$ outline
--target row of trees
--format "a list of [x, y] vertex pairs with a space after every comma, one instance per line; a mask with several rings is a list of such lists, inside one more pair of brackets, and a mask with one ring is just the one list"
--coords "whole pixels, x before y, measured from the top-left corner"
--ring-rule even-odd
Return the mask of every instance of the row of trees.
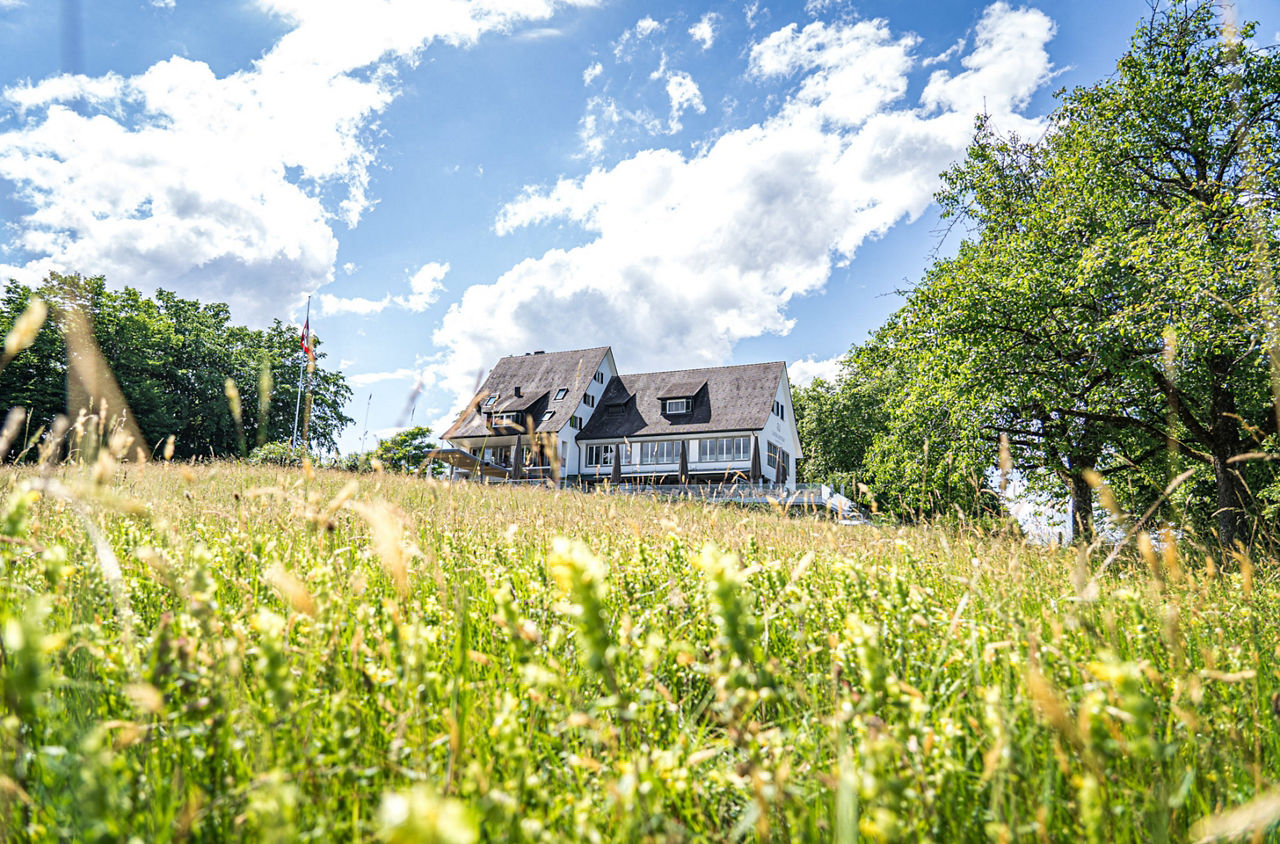
[[967, 234], [955, 256], [937, 261], [887, 324], [847, 357], [839, 381], [798, 391], [797, 408], [811, 479], [854, 473], [887, 503], [916, 514], [978, 506], [1001, 447], [1032, 490], [1068, 503], [1077, 537], [1093, 534], [1094, 488], [1103, 477], [1124, 505], [1191, 529], [1210, 531], [1225, 545], [1253, 539], [1280, 503], [1276, 394], [1280, 379], [1276, 274], [1280, 250], [1280, 54], [1253, 46], [1254, 26], [1225, 27], [1213, 3], [1201, 0], [1156, 10], [1139, 29], [1112, 78], [1064, 94], [1044, 137], [1033, 141], [999, 134], [981, 118], [965, 159], [946, 173], [938, 198], [946, 220]]
[[[75, 312], [85, 315], [105, 367], [112, 373], [147, 448], [153, 449], [174, 434], [174, 456], [235, 456], [262, 442], [287, 441], [292, 434], [299, 372], [305, 361], [296, 329], [277, 320], [262, 330], [233, 325], [226, 304], [204, 304], [161, 290], [151, 299], [128, 287], [118, 292], [107, 289], [104, 279], [53, 274], [36, 289], [9, 281], [0, 300], [0, 336], [5, 336], [36, 296], [49, 305], [49, 319], [32, 344], [0, 370], [0, 413], [16, 405], [28, 409], [31, 431], [69, 410], [68, 365], [98, 353], [83, 344], [67, 343], [74, 336]], [[342, 374], [319, 366], [325, 353], [315, 350], [317, 365], [311, 374], [309, 443], [318, 450], [335, 450], [338, 433], [352, 421], [342, 411], [352, 392]], [[242, 425], [233, 418], [231, 392], [237, 393]], [[228, 391], [228, 377], [237, 389]]]

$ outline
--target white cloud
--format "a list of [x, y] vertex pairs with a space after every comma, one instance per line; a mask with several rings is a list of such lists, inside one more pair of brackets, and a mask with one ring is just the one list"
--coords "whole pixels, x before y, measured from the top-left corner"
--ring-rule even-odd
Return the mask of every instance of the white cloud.
[[960, 61], [966, 70], [954, 76], [942, 69], [933, 73], [921, 99], [925, 106], [973, 114], [985, 111], [988, 91], [1001, 92], [1012, 108], [1023, 108], [1033, 93], [1053, 77], [1052, 69], [1047, 55], [1036, 47], [1045, 43], [1055, 34], [1056, 26], [1045, 14], [1032, 10], [1012, 10], [1005, 2], [997, 2], [988, 8], [978, 25], [973, 50]]
[[647, 16], [638, 21], [634, 29], [636, 38], [641, 39], [646, 38], [650, 35], [663, 30], [663, 25], [651, 17]]
[[736, 343], [746, 338], [791, 330], [788, 302], [823, 288], [834, 265], [848, 261], [866, 239], [881, 235], [898, 221], [915, 219], [930, 205], [940, 172], [962, 155], [973, 129], [973, 88], [986, 84], [985, 106], [998, 127], [1027, 133], [1043, 124], [1020, 113], [1031, 90], [1051, 73], [1045, 46], [1054, 26], [1041, 12], [995, 4], [986, 9], [962, 75], [935, 79], [917, 103], [906, 100], [908, 74], [920, 66], [914, 35], [893, 35], [885, 21], [784, 27], [760, 41], [750, 53], [750, 75], [766, 81], [794, 78], [792, 93], [761, 123], [725, 133], [696, 151], [644, 150], [608, 169], [526, 190], [502, 209], [495, 224], [499, 234], [547, 222], [573, 222], [591, 238], [579, 247], [553, 249], [515, 265], [494, 283], [473, 286], [450, 308], [432, 337], [445, 356], [431, 367], [460, 402], [471, 396], [476, 372], [487, 369], [502, 354], [529, 348], [577, 348], [606, 343], [633, 369], [714, 365], [728, 360]]
[[441, 281], [450, 269], [450, 264], [431, 262], [421, 267], [409, 280], [411, 293], [407, 296], [397, 296], [394, 301], [402, 307], [413, 312], [420, 312], [425, 310], [438, 299], [440, 292], [444, 289]]
[[422, 312], [435, 302], [443, 288], [441, 281], [450, 269], [449, 263], [431, 262], [423, 266], [409, 278], [409, 295], [386, 294], [380, 299], [370, 299], [362, 297], [352, 297], [346, 298], [324, 293], [318, 295], [321, 313], [327, 315], [351, 314], [365, 316], [381, 313], [393, 304], [413, 312]]
[[701, 95], [700, 89], [688, 73], [681, 71], [674, 71], [667, 74], [666, 89], [670, 102], [670, 115], [668, 125], [668, 134], [678, 133], [682, 129], [681, 116], [686, 110], [691, 109], [701, 114], [706, 111]]
[[950, 61], [962, 52], [966, 44], [966, 39], [962, 36], [948, 49], [937, 55], [926, 58], [921, 63], [921, 67], [928, 67]]
[[[486, 32], [510, 32], [517, 24], [547, 19], [561, 0], [391, 0], [375, 3], [322, 3], [311, 0], [256, 0], [257, 7], [284, 20], [292, 28], [251, 68], [219, 78], [206, 64], [174, 56], [135, 76], [61, 76], [11, 87], [0, 95], [18, 113], [11, 129], [0, 134], [0, 177], [10, 180], [31, 211], [13, 224], [8, 251], [21, 265], [0, 267], [0, 275], [34, 281], [51, 270], [106, 274], [108, 280], [151, 290], [162, 285], [185, 294], [230, 302], [237, 318], [257, 322], [290, 312], [307, 294], [333, 278], [337, 250], [334, 223], [354, 226], [373, 203], [368, 194], [370, 168], [376, 159], [373, 120], [397, 94], [396, 68], [419, 61], [423, 49], [435, 42], [468, 47]], [[346, 306], [370, 308], [379, 299]]]
[[744, 17], [749, 29], [755, 29], [762, 19], [769, 16], [768, 9], [762, 9], [758, 0], [752, 0], [752, 2], [744, 6]]
[[347, 262], [343, 264], [342, 269], [345, 274], [349, 276], [355, 273], [358, 268], [357, 265], [352, 262]]
[[420, 374], [419, 370], [408, 368], [401, 368], [393, 371], [388, 371], [352, 374], [346, 376], [349, 383], [356, 387], [364, 387], [372, 384], [390, 381], [417, 381]]
[[585, 157], [594, 159], [600, 157], [608, 140], [624, 126], [635, 127], [646, 134], [655, 135], [664, 132], [662, 121], [643, 108], [632, 111], [622, 108], [614, 98], [606, 96], [594, 96], [588, 99], [584, 116], [580, 119], [579, 134]]
[[707, 50], [713, 45], [716, 35], [716, 26], [720, 16], [714, 12], [708, 12], [702, 16], [700, 20], [689, 28], [688, 32], [692, 39], [700, 44], [703, 50]]
[[157, 8], [174, 9], [176, 4], [175, 0], [151, 0], [151, 5]]
[[632, 56], [635, 46], [652, 35], [663, 30], [664, 25], [651, 17], [647, 15], [638, 21], [635, 26], [624, 31], [614, 45], [614, 56], [617, 61], [629, 61]]
[[335, 315], [351, 314], [364, 316], [380, 313], [391, 304], [391, 297], [389, 293], [382, 298], [376, 300], [360, 297], [339, 297], [329, 294], [322, 293], [317, 296], [321, 314], [330, 316]]
[[834, 383], [840, 372], [840, 365], [843, 355], [839, 355], [825, 360], [815, 360], [812, 355], [806, 358], [794, 361], [788, 365], [788, 376], [793, 387], [801, 388], [809, 386], [815, 378], [820, 378], [829, 383]]
[[584, 69], [582, 77], [584, 86], [589, 86], [593, 80], [600, 76], [603, 72], [603, 66], [600, 62], [596, 62]]

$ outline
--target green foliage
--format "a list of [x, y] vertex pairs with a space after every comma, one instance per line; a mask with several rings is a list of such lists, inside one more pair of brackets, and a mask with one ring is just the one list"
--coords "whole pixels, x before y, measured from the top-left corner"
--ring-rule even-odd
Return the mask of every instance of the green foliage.
[[[261, 330], [232, 325], [226, 304], [203, 304], [160, 290], [152, 300], [129, 288], [118, 292], [107, 289], [104, 279], [52, 274], [36, 291], [10, 281], [0, 302], [0, 336], [6, 333], [35, 294], [51, 305], [51, 317], [30, 347], [0, 371], [0, 391], [6, 412], [11, 405], [29, 408], [31, 431], [67, 410], [65, 312], [75, 306], [90, 317], [95, 341], [117, 381], [148, 448], [157, 449], [167, 437], [174, 434], [176, 458], [240, 455], [240, 433], [228, 405], [224, 382], [231, 377], [243, 398], [242, 433], [249, 444], [288, 440], [292, 431], [299, 373], [305, 361], [294, 329], [278, 320]], [[336, 437], [351, 420], [341, 412], [351, 394], [343, 374], [318, 367], [311, 373], [309, 441], [312, 447], [324, 451], [336, 450]], [[316, 351], [317, 362], [324, 360], [324, 352]]]
[[373, 453], [373, 457], [380, 461], [386, 470], [399, 472], [420, 473], [426, 470], [430, 475], [438, 476], [442, 474], [442, 469], [438, 464], [428, 465], [427, 453], [439, 446], [430, 439], [431, 429], [425, 426], [418, 426], [407, 429], [381, 441]]
[[309, 455], [307, 450], [301, 446], [291, 446], [286, 442], [269, 442], [255, 448], [248, 456], [248, 464], [253, 465], [270, 465], [292, 467], [300, 467], [306, 459], [310, 456], [313, 463], [318, 462], [315, 455]]
[[[1225, 35], [1211, 1], [1159, 7], [1137, 32], [1114, 77], [1066, 94], [1045, 137], [1036, 143], [998, 135], [982, 117], [965, 160], [946, 172], [939, 198], [946, 217], [971, 230], [955, 256], [937, 261], [892, 319], [855, 355], [884, 409], [860, 461], [878, 496], [928, 514], [958, 505], [946, 492], [933, 508], [925, 501], [959, 479], [993, 471], [1000, 441], [1007, 443], [1014, 467], [1035, 491], [1072, 504], [1078, 536], [1092, 536], [1093, 486], [1104, 475], [1129, 510], [1155, 509], [1155, 517], [1230, 545], [1266, 532], [1262, 518], [1280, 486], [1280, 462], [1245, 459], [1249, 453], [1272, 449], [1276, 428], [1273, 367], [1276, 274], [1280, 264], [1280, 97], [1280, 53], [1248, 47], [1252, 26]], [[805, 451], [849, 453], [829, 432], [819, 431]], [[866, 413], [848, 396], [831, 416]], [[1166, 499], [1169, 482], [1189, 468], [1192, 475]]]
[[[1277, 583], [1249, 572], [1217, 577], [1197, 567], [1202, 550], [1168, 546], [1159, 557], [1126, 552], [1092, 590], [1084, 587], [1074, 549], [1032, 548], [1005, 537], [927, 528], [842, 528], [774, 512], [538, 489], [427, 482], [386, 474], [367, 479], [230, 464], [190, 467], [149, 464], [95, 486], [69, 467], [57, 482], [31, 469], [0, 476], [4, 507], [0, 589], [0, 826], [7, 840], [652, 840], [1171, 841], [1203, 838], [1202, 819], [1249, 802], [1280, 777], [1280, 734], [1274, 728]], [[124, 576], [118, 589], [104, 575], [108, 549]]]

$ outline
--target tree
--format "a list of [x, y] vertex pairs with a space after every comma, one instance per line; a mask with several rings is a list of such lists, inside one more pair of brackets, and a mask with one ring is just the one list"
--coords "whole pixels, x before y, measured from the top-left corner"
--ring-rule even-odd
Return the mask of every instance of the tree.
[[1154, 501], [1185, 462], [1210, 472], [1217, 495], [1207, 509], [1190, 496], [1184, 526], [1211, 520], [1226, 546], [1242, 536], [1245, 514], [1256, 512], [1246, 475], [1265, 482], [1273, 471], [1264, 464], [1241, 465], [1239, 459], [1275, 434], [1275, 403], [1268, 377], [1269, 313], [1275, 314], [1277, 163], [1280, 159], [1280, 57], [1222, 36], [1211, 2], [1160, 9], [1140, 28], [1114, 77], [1066, 95], [1042, 143], [997, 137], [981, 122], [966, 159], [946, 174], [939, 198], [947, 215], [972, 227], [956, 257], [938, 261], [877, 338], [889, 377], [891, 415], [888, 440], [945, 418], [965, 443], [1009, 438], [1020, 470], [1034, 483], [1071, 500], [1077, 535], [1088, 536], [1093, 503], [1087, 481], [1093, 472], [1112, 473], [1133, 496]]
[[418, 426], [404, 430], [380, 442], [373, 454], [387, 469], [393, 471], [418, 473], [428, 468], [430, 474], [437, 475], [442, 471], [437, 464], [428, 466], [429, 460], [428, 453], [439, 446], [430, 439], [431, 429], [425, 426]]
[[[103, 278], [52, 274], [36, 291], [11, 281], [0, 300], [0, 327], [6, 331], [35, 294], [51, 305], [50, 318], [33, 345], [0, 372], [0, 391], [6, 406], [26, 406], [33, 428], [68, 410], [66, 320], [74, 309], [87, 315], [98, 350], [113, 375], [148, 448], [155, 448], [173, 434], [176, 457], [240, 455], [240, 424], [248, 444], [287, 440], [292, 432], [298, 374], [305, 360], [293, 328], [277, 320], [265, 331], [232, 325], [228, 306], [221, 303], [204, 304], [161, 290], [152, 300], [129, 288], [117, 292], [109, 290]], [[310, 375], [310, 442], [321, 450], [336, 450], [336, 437], [352, 420], [341, 411], [352, 394], [342, 374], [321, 367], [325, 354], [316, 343], [316, 367]], [[238, 386], [243, 412], [239, 423], [233, 418], [224, 386], [229, 377]]]

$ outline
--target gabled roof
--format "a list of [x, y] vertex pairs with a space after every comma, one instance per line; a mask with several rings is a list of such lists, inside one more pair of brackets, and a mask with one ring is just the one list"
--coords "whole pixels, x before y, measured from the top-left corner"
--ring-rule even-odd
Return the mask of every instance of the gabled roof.
[[[782, 361], [758, 364], [623, 375], [611, 378], [601, 399], [603, 405], [578, 434], [578, 440], [642, 437], [696, 433], [760, 430], [767, 424], [779, 384], [785, 372], [785, 365]], [[694, 398], [690, 413], [663, 415], [663, 398]]]
[[[534, 416], [537, 432], [557, 432], [566, 425], [581, 401], [583, 394], [609, 350], [608, 346], [588, 349], [546, 353], [540, 352], [504, 357], [498, 361], [469, 405], [442, 438], [448, 440], [465, 437], [482, 437], [490, 435], [483, 413], [522, 411]], [[498, 396], [493, 405], [483, 406], [482, 402], [490, 395]], [[550, 419], [542, 422], [542, 417], [547, 410], [555, 412]], [[556, 396], [561, 388], [567, 391], [563, 399], [557, 401]], [[517, 386], [521, 393], [520, 397], [514, 396]]]

